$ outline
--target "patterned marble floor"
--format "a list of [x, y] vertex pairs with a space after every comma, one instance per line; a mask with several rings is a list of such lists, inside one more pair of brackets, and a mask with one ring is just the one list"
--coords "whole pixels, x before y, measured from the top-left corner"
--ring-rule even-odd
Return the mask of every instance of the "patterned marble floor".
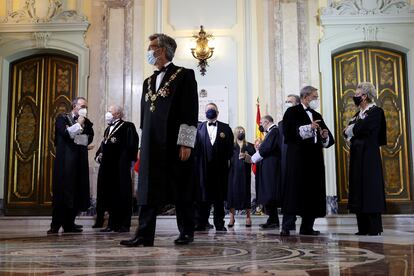
[[154, 247], [138, 248], [127, 248], [119, 246], [119, 241], [128, 237], [132, 234], [105, 234], [91, 228], [92, 220], [88, 218], [82, 218], [76, 222], [84, 225], [85, 231], [81, 234], [63, 234], [47, 236], [46, 231], [49, 218], [18, 218], [0, 217], [0, 275], [228, 275], [232, 274], [237, 275], [414, 275], [414, 219], [408, 218], [397, 226], [392, 223], [386, 226], [384, 235], [379, 237], [358, 237], [351, 234], [356, 231], [352, 217], [339, 218], [333, 221], [325, 220], [318, 220], [316, 228], [322, 232], [322, 236], [300, 236], [280, 237], [277, 230], [260, 230], [258, 224], [265, 222], [265, 217], [253, 217], [253, 228], [247, 228], [242, 224], [243, 218], [238, 218], [235, 227], [226, 233], [217, 233], [213, 230], [197, 233], [193, 244], [185, 246], [175, 246], [173, 241], [177, 236], [175, 219], [170, 217], [160, 217], [157, 222], [157, 234]]

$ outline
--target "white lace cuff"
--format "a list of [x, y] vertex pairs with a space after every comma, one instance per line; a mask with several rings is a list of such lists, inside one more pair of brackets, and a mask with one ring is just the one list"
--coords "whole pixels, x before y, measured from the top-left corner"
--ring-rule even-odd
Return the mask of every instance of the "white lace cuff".
[[256, 163], [261, 161], [262, 159], [263, 161], [263, 158], [260, 154], [258, 150], [251, 158], [252, 163]]
[[348, 126], [347, 126], [345, 130], [345, 134], [347, 138], [347, 140], [349, 140], [354, 136], [353, 129], [355, 125], [356, 124], [352, 124]]
[[314, 132], [311, 127], [311, 124], [307, 125], [304, 125], [299, 127], [299, 134], [303, 140], [306, 139], [311, 138], [315, 136]]
[[177, 145], [180, 145], [188, 147], [194, 148], [195, 142], [196, 141], [197, 129], [195, 126], [189, 126], [185, 124], [181, 124], [180, 127], [177, 141]]
[[71, 138], [74, 139], [74, 137], [82, 132], [83, 130], [80, 124], [78, 123], [77, 123], [69, 127], [68, 126], [66, 130], [67, 130]]

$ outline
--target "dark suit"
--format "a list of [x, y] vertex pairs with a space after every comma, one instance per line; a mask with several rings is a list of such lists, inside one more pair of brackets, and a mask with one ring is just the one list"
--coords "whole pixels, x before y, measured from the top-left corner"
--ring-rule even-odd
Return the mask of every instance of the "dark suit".
[[217, 132], [214, 144], [211, 143], [207, 128], [207, 122], [200, 124], [198, 128], [197, 139], [197, 166], [199, 177], [199, 182], [198, 215], [198, 221], [195, 223], [199, 226], [207, 226], [211, 205], [214, 204], [214, 223], [217, 229], [224, 226], [224, 202], [227, 197], [229, 169], [229, 165], [233, 150], [234, 137], [231, 129], [228, 124], [217, 121]]
[[100, 156], [100, 165], [98, 174], [97, 189], [97, 210], [108, 210], [109, 216], [108, 227], [115, 231], [123, 228], [126, 230], [130, 228], [132, 211], [132, 192], [131, 169], [131, 163], [136, 161], [138, 146], [138, 135], [133, 123], [120, 120], [113, 126], [111, 134], [109, 125], [105, 131], [104, 139], [95, 156]]
[[[55, 136], [56, 156], [54, 165], [53, 184], [53, 210], [51, 228], [58, 231], [61, 226], [65, 230], [69, 230], [73, 229], [76, 215], [80, 211], [86, 211], [90, 205], [88, 151], [87, 146], [75, 144], [74, 139], [70, 137], [67, 128], [76, 123], [71, 114], [61, 114], [56, 118], [55, 129]], [[94, 134], [93, 125], [86, 117], [82, 133], [88, 136], [88, 145], [92, 142]]]
[[385, 202], [384, 181], [381, 156], [380, 151], [380, 146], [386, 145], [386, 124], [384, 112], [380, 107], [373, 106], [365, 112], [365, 118], [361, 119], [359, 116], [360, 111], [354, 116], [354, 120], [349, 123], [354, 125], [353, 130], [353, 137], [351, 138], [349, 176], [349, 196], [348, 207], [351, 213], [356, 213], [358, 225], [358, 229], [361, 234], [377, 234], [383, 231], [381, 219], [381, 215], [385, 210]]
[[[329, 131], [329, 143], [324, 145], [324, 141], [317, 130], [316, 137], [311, 137], [304, 139], [300, 136], [300, 127], [307, 125], [311, 125], [311, 120], [301, 103], [288, 109], [283, 116], [285, 142], [288, 146], [287, 150], [286, 169], [286, 183], [284, 191], [282, 210], [283, 214], [300, 215], [302, 219], [301, 231], [307, 232], [312, 230], [315, 218], [326, 216], [326, 200], [324, 159], [322, 149], [332, 146], [335, 143], [332, 135]], [[317, 111], [310, 110], [314, 121], [321, 120], [319, 123], [321, 129], [328, 129], [322, 117]]]
[[[138, 236], [148, 241], [154, 240], [157, 209], [166, 204], [176, 204], [177, 222], [179, 226], [180, 233], [192, 236], [194, 229], [193, 213], [194, 191], [194, 167], [193, 155], [186, 161], [180, 161], [179, 152], [181, 145], [177, 144], [180, 138], [179, 133], [184, 125], [194, 129], [194, 140], [195, 142], [198, 112], [198, 102], [197, 85], [193, 70], [175, 66], [172, 62], [168, 67], [156, 94], [156, 78], [155, 74], [144, 81], [141, 103], [141, 120], [142, 138], [140, 153], [140, 169], [138, 179], [137, 201], [140, 206]], [[155, 101], [151, 101], [150, 92], [158, 95]], [[187, 147], [194, 147], [194, 143]]]

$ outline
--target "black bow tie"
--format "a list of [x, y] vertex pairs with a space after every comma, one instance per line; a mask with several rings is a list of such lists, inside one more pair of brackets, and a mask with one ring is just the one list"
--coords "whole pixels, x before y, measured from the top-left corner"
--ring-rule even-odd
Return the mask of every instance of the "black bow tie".
[[217, 122], [210, 122], [209, 121], [208, 126], [217, 126]]
[[165, 72], [166, 71], [168, 66], [167, 67], [163, 67], [159, 70], [155, 70], [154, 73], [155, 76], [158, 76], [161, 72]]
[[76, 121], [77, 121], [79, 117], [80, 116], [76, 116], [76, 115], [72, 118]]
[[312, 109], [308, 107], [308, 108], [305, 109], [305, 111], [311, 112], [312, 110]]

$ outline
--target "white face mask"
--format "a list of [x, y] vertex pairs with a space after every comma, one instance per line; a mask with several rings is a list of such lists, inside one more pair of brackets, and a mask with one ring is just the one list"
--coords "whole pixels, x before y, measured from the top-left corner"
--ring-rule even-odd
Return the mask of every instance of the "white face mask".
[[309, 107], [314, 110], [318, 108], [319, 106], [319, 101], [317, 100], [311, 100], [313, 101], [309, 102]]
[[147, 51], [147, 62], [151, 65], [155, 65], [157, 60], [157, 57], [155, 57], [154, 52], [154, 50], [151, 50]]
[[105, 120], [108, 125], [111, 124], [112, 124], [113, 120], [114, 119], [112, 114], [111, 112], [107, 112], [105, 115]]
[[87, 109], [85, 108], [81, 108], [80, 110], [79, 108], [78, 115], [80, 116], [87, 117]]

